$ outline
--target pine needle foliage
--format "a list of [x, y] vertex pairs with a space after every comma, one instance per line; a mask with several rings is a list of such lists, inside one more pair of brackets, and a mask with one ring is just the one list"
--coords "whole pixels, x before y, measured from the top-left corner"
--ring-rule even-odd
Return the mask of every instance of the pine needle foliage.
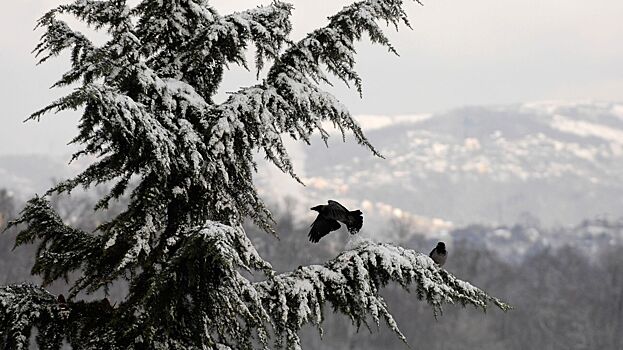
[[[404, 340], [378, 289], [393, 280], [440, 311], [444, 303], [470, 304], [484, 309], [490, 303], [507, 310], [508, 305], [435, 266], [427, 256], [389, 244], [364, 243], [321, 266], [307, 266], [279, 275], [259, 256], [241, 225], [247, 217], [272, 234], [272, 216], [257, 193], [251, 177], [257, 169], [253, 156], [259, 151], [282, 171], [298, 180], [283, 142], [285, 135], [308, 143], [315, 132], [327, 141], [326, 120], [378, 155], [346, 108], [320, 86], [330, 82], [327, 73], [361, 91], [361, 79], [355, 70], [355, 42], [365, 36], [395, 53], [380, 25], [409, 25], [401, 0], [367, 0], [354, 3], [330, 17], [327, 25], [312, 32], [296, 43], [289, 40], [291, 5], [280, 1], [222, 17], [206, 0], [144, 0], [132, 7], [123, 0], [79, 0], [52, 9], [37, 22], [44, 31], [35, 53], [42, 63], [68, 50], [72, 66], [54, 86], [74, 86], [73, 91], [30, 116], [36, 121], [48, 112], [82, 110], [78, 135], [71, 141], [81, 147], [72, 159], [87, 156], [97, 160], [80, 174], [53, 187], [46, 195], [31, 199], [14, 225], [21, 228], [15, 245], [38, 243], [38, 250], [32, 273], [42, 277], [43, 287], [28, 284], [0, 287], [0, 346], [4, 349], [27, 349], [33, 326], [39, 331], [36, 341], [40, 349], [61, 349], [64, 340], [75, 349], [207, 349], [300, 348], [298, 332], [306, 322], [321, 326], [325, 304], [349, 316], [357, 326], [384, 321]], [[111, 186], [93, 210], [106, 210], [110, 202], [126, 195], [130, 200], [126, 210], [90, 233], [68, 226], [50, 206], [49, 196], [102, 184]], [[214, 100], [228, 65], [247, 67], [247, 51], [254, 46], [258, 83], [231, 93], [222, 104]], [[129, 283], [128, 297], [113, 307], [106, 299], [88, 302], [81, 299], [83, 295], [103, 290], [122, 278]], [[100, 46], [62, 20], [69, 14], [98, 31], [105, 32], [108, 40]], [[45, 291], [45, 285], [76, 275], [66, 302]], [[247, 271], [265, 276], [261, 282], [250, 281]]]

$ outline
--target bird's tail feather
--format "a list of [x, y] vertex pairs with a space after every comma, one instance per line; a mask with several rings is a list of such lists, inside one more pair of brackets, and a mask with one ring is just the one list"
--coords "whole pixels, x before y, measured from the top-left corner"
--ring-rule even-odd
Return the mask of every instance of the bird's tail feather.
[[363, 223], [363, 218], [362, 213], [359, 209], [354, 211], [350, 211], [349, 214], [350, 219], [348, 223], [347, 224], [348, 231], [352, 234], [358, 233], [362, 227]]

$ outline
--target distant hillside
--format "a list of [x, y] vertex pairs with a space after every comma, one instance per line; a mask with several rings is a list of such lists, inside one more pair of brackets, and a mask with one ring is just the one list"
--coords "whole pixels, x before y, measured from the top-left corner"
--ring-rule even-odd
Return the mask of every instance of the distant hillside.
[[[528, 216], [544, 225], [575, 225], [588, 218], [600, 217], [623, 218], [623, 104], [609, 103], [549, 103], [548, 102], [496, 107], [467, 107], [440, 114], [428, 115], [385, 117], [364, 116], [358, 117], [373, 143], [387, 159], [374, 158], [367, 150], [353, 142], [342, 143], [339, 136], [332, 136], [328, 150], [320, 140], [315, 140], [310, 147], [297, 142], [289, 142], [296, 169], [307, 186], [303, 187], [278, 172], [275, 168], [262, 163], [256, 180], [265, 198], [273, 200], [291, 196], [297, 199], [301, 213], [309, 215], [308, 207], [330, 198], [337, 199], [349, 206], [361, 208], [365, 213], [366, 229], [376, 228], [390, 217], [407, 218], [424, 232], [437, 232], [474, 223], [510, 225]], [[6, 187], [24, 196], [47, 189], [54, 178], [64, 178], [76, 173], [86, 162], [66, 166], [67, 157], [23, 156], [0, 157], [0, 187]]]
[[583, 219], [599, 216], [623, 217], [623, 105], [612, 103], [537, 103], [500, 107], [470, 107], [421, 118], [371, 130], [366, 134], [387, 159], [373, 158], [365, 149], [353, 143], [331, 142], [329, 150], [320, 141], [305, 149], [304, 179], [315, 198], [341, 198], [352, 205], [362, 207], [368, 213], [374, 212], [397, 216], [413, 215], [430, 218], [442, 218], [435, 222], [442, 228], [450, 221], [458, 226], [476, 222], [510, 224], [529, 213], [546, 225], [560, 224], [564, 225], [577, 224]]

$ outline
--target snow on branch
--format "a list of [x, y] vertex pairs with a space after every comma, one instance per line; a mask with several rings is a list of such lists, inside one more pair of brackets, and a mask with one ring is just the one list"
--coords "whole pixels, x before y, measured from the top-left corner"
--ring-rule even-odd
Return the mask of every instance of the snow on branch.
[[[58, 6], [47, 13], [38, 20], [37, 27], [42, 27], [46, 29], [34, 51], [37, 57], [42, 56], [39, 63], [43, 62], [67, 49], [71, 49], [71, 58], [72, 66], [53, 87], [70, 85], [84, 78], [84, 83], [90, 82], [97, 78], [114, 72], [119, 65], [114, 63], [111, 56], [119, 56], [124, 47], [138, 45], [138, 39], [132, 32], [132, 25], [130, 17], [130, 9], [125, 5], [125, 1], [76, 0], [72, 3]], [[101, 47], [94, 46], [90, 40], [80, 32], [72, 30], [66, 22], [56, 18], [60, 14], [70, 14], [97, 30], [106, 27], [113, 38]]]
[[[96, 235], [90, 234], [66, 225], [44, 197], [36, 197], [28, 201], [18, 220], [11, 222], [11, 226], [23, 227], [19, 224], [26, 224], [16, 237], [16, 246], [38, 242], [38, 247], [32, 271], [32, 275], [41, 275], [44, 287], [61, 278], [67, 280], [71, 272], [80, 271], [80, 276], [71, 287], [69, 297], [73, 297], [82, 291], [92, 292], [111, 283], [128, 269], [135, 268], [140, 256], [144, 257], [151, 250], [148, 241], [153, 235], [155, 230], [149, 215], [139, 215], [136, 219], [123, 221], [124, 227], [119, 229], [117, 220], [105, 224], [113, 227], [104, 234]], [[123, 217], [133, 214], [137, 209], [132, 206], [122, 214]], [[135, 231], [127, 232], [126, 229], [135, 227]], [[99, 259], [103, 255], [107, 259]]]
[[107, 27], [109, 31], [113, 32], [119, 27], [129, 28], [132, 26], [130, 16], [131, 12], [130, 8], [126, 5], [126, 0], [110, 0], [106, 1], [98, 0], [77, 0], [68, 4], [61, 5], [54, 9], [48, 12], [48, 14], [64, 13], [71, 14], [75, 16], [82, 21], [96, 29]]
[[236, 228], [213, 221], [207, 221], [200, 228], [191, 230], [187, 233], [178, 238], [173, 238], [168, 242], [168, 246], [172, 246], [183, 241], [183, 245], [177, 249], [173, 259], [186, 255], [189, 250], [196, 250], [198, 246], [204, 245], [210, 248], [204, 250], [210, 252], [213, 259], [217, 259], [222, 262], [221, 266], [226, 270], [233, 271], [239, 268], [249, 271], [259, 269], [268, 271], [272, 266], [262, 259], [250, 240], [241, 226]]
[[[337, 14], [331, 17], [328, 25], [314, 31], [298, 42], [293, 44], [278, 58], [270, 69], [264, 82], [255, 86], [243, 89], [231, 95], [229, 99], [217, 108], [218, 114], [227, 117], [223, 120], [233, 135], [244, 128], [248, 146], [261, 147], [269, 159], [280, 169], [296, 178], [293, 168], [281, 138], [281, 133], [287, 133], [296, 139], [300, 138], [308, 143], [313, 132], [318, 130], [326, 143], [328, 132], [321, 127], [324, 120], [329, 120], [345, 135], [346, 130], [352, 131], [357, 141], [372, 150], [376, 155], [380, 155], [367, 140], [358, 124], [343, 105], [334, 96], [318, 87], [319, 82], [331, 83], [322, 70], [327, 70], [348, 84], [353, 82], [361, 94], [361, 80], [354, 69], [355, 41], [360, 39], [364, 33], [368, 34], [372, 41], [388, 47], [390, 51], [395, 52], [377, 22], [385, 21], [396, 26], [401, 22], [408, 23], [401, 1], [390, 0], [386, 1], [369, 0], [358, 2], [343, 9]], [[227, 153], [224, 147], [220, 153]], [[214, 148], [223, 142], [209, 147]], [[221, 129], [226, 129], [217, 125]]]
[[[269, 58], [273, 59], [278, 57], [280, 49], [285, 42], [292, 28], [289, 18], [293, 6], [287, 3], [279, 1], [275, 1], [269, 6], [259, 6], [256, 8], [231, 14], [224, 17], [224, 21], [227, 26], [233, 26], [238, 34], [238, 38], [232, 35], [228, 38], [234, 38], [242, 42], [251, 40], [255, 44], [256, 52], [256, 68], [258, 76], [263, 67], [265, 59]], [[233, 60], [246, 67], [244, 55], [239, 55], [238, 60]]]
[[279, 72], [283, 71], [283, 66], [288, 66], [297, 71], [303, 72], [314, 80], [330, 83], [322, 71], [323, 66], [329, 71], [347, 84], [353, 83], [361, 95], [361, 80], [354, 69], [355, 61], [354, 57], [355, 53], [354, 42], [361, 39], [363, 34], [367, 33], [372, 42], [386, 46], [391, 52], [396, 53], [396, 51], [382, 31], [377, 22], [384, 21], [397, 27], [400, 22], [410, 26], [401, 0], [369, 0], [357, 2], [344, 8], [336, 14], [329, 17], [330, 23], [326, 26], [315, 30], [287, 50], [269, 72], [269, 81], [273, 80]]
[[[205, 0], [187, 0], [171, 2], [145, 0], [129, 10], [123, 1], [78, 0], [49, 11], [38, 23], [46, 30], [36, 51], [43, 61], [65, 50], [72, 50], [72, 66], [55, 85], [62, 86], [80, 82], [81, 87], [33, 114], [29, 119], [38, 120], [46, 113], [85, 108], [79, 126], [80, 134], [71, 142], [85, 146], [73, 156], [91, 155], [101, 158], [80, 175], [57, 186], [51, 192], [69, 191], [80, 185], [86, 187], [103, 182], [116, 181], [116, 185], [97, 207], [104, 208], [111, 199], [118, 198], [127, 189], [130, 178], [138, 174], [148, 186], [138, 186], [145, 192], [132, 197], [145, 197], [151, 192], [174, 193], [189, 206], [192, 200], [214, 198], [220, 200], [196, 205], [202, 216], [211, 207], [210, 216], [235, 225], [245, 216], [251, 216], [268, 229], [271, 216], [259, 198], [252, 183], [252, 173], [255, 168], [252, 149], [231, 139], [213, 143], [210, 150], [207, 143], [226, 131], [220, 128], [223, 124], [210, 99], [220, 84], [225, 66], [230, 62], [245, 65], [245, 52], [249, 44], [256, 45], [258, 69], [266, 59], [277, 56], [291, 29], [289, 20], [291, 5], [277, 1], [271, 4], [221, 17]], [[112, 38], [101, 47], [94, 47], [88, 39], [57, 18], [59, 14], [71, 14], [97, 29], [107, 28]], [[243, 135], [234, 135], [235, 140], [247, 140]]]
[[[322, 127], [322, 121], [329, 120], [344, 134], [346, 130], [352, 131], [356, 139], [378, 155], [346, 108], [333, 96], [318, 87], [319, 80], [327, 81], [322, 74], [323, 66], [345, 81], [361, 86], [354, 70], [354, 42], [366, 32], [374, 41], [391, 47], [376, 22], [383, 21], [397, 25], [401, 20], [407, 24], [401, 0], [363, 1], [347, 7], [331, 18], [329, 25], [314, 32], [279, 55], [279, 51], [291, 29], [289, 18], [292, 6], [281, 2], [222, 17], [205, 1], [189, 0], [175, 2], [143, 1], [135, 8], [127, 9], [123, 3], [81, 0], [51, 10], [39, 23], [48, 29], [37, 51], [56, 55], [63, 50], [73, 48], [72, 67], [58, 83], [63, 86], [83, 79], [83, 85], [73, 92], [32, 115], [30, 119], [38, 119], [46, 112], [85, 108], [80, 125], [80, 134], [72, 142], [85, 145], [74, 157], [89, 154], [103, 158], [77, 177], [62, 184], [53, 190], [70, 190], [76, 186], [116, 180], [117, 185], [98, 207], [105, 207], [108, 201], [124, 193], [130, 178], [135, 175], [153, 179], [149, 186], [139, 187], [149, 191], [176, 192], [190, 207], [191, 193], [196, 193], [195, 198], [208, 198], [200, 193], [215, 192], [219, 200], [201, 206], [215, 208], [211, 215], [235, 226], [245, 216], [250, 216], [261, 226], [269, 230], [270, 214], [258, 197], [252, 182], [252, 173], [256, 167], [253, 150], [261, 149], [278, 168], [296, 178], [291, 161], [280, 135], [285, 133], [308, 142], [317, 129], [326, 142], [329, 133]], [[249, 42], [256, 44], [258, 69], [266, 58], [275, 58], [275, 62], [263, 83], [234, 94], [223, 104], [215, 106], [211, 99], [220, 83], [224, 67], [229, 62], [244, 64], [244, 52]], [[100, 48], [95, 48], [79, 34], [54, 17], [59, 13], [70, 13], [98, 28], [108, 25], [112, 39]], [[136, 26], [129, 19], [136, 16]], [[117, 14], [126, 21], [118, 22]], [[192, 177], [195, 181], [180, 181]]]
[[[32, 271], [34, 275], [41, 275], [44, 286], [60, 278], [67, 278], [68, 274], [80, 268], [90, 260], [100, 244], [99, 239], [84, 232], [70, 227], [64, 224], [59, 216], [50, 206], [48, 201], [40, 197], [36, 197], [28, 201], [19, 220], [12, 222], [10, 226], [16, 226], [22, 223], [28, 223], [26, 227], [17, 234], [15, 246], [20, 246], [38, 241], [39, 245]], [[72, 247], [68, 252], [67, 247]]]
[[56, 19], [56, 11], [51, 11], [45, 15], [38, 21], [37, 26], [46, 27], [46, 31], [42, 36], [39, 44], [35, 47], [34, 52], [36, 57], [42, 56], [37, 63], [43, 63], [52, 57], [57, 56], [65, 49], [72, 48], [72, 60], [74, 64], [78, 62], [94, 49], [93, 44], [82, 34], [71, 29], [66, 22]]
[[368, 319], [369, 315], [378, 327], [381, 318], [385, 320], [390, 328], [404, 341], [406, 340], [391, 314], [385, 301], [379, 294], [379, 288], [391, 282], [396, 282], [409, 291], [413, 288], [417, 298], [425, 300], [432, 305], [435, 313], [441, 312], [443, 304], [459, 303], [464, 306], [469, 304], [485, 310], [490, 302], [504, 311], [511, 309], [509, 305], [466, 282], [462, 281], [439, 267], [427, 256], [412, 250], [385, 243], [364, 242], [355, 249], [343, 252], [339, 256], [323, 265], [315, 265], [300, 267], [295, 271], [282, 274], [255, 284], [273, 321], [280, 341], [285, 341], [288, 347], [298, 348], [300, 344], [298, 332], [305, 323], [311, 323], [319, 327], [323, 319], [323, 307], [328, 301], [334, 309], [348, 316], [357, 327], [364, 325], [369, 328]]
[[[203, 338], [202, 343], [208, 348], [218, 348], [217, 342], [225, 342], [230, 345], [235, 344], [237, 349], [253, 349], [255, 339], [266, 345], [269, 338], [267, 327], [271, 320], [263, 307], [262, 302], [252, 283], [240, 271], [261, 270], [270, 275], [272, 271], [270, 265], [262, 259], [241, 227], [233, 227], [208, 220], [204, 225], [189, 229], [177, 237], [172, 237], [167, 241], [163, 251], [167, 258], [162, 261], [157, 268], [148, 267], [131, 289], [127, 304], [123, 308], [142, 310], [144, 316], [139, 322], [158, 326], [160, 331], [155, 331], [155, 337], [164, 332], [193, 334]], [[154, 338], [145, 327], [137, 327], [141, 337], [145, 339]], [[164, 309], [162, 305], [172, 305]], [[188, 278], [187, 272], [193, 277]]]
[[38, 332], [37, 340], [48, 345], [47, 349], [61, 349], [64, 333], [60, 324], [63, 317], [63, 310], [58, 305], [54, 296], [43, 288], [28, 284], [0, 286], [0, 330], [0, 349], [29, 350], [29, 344], [32, 328], [37, 326]]
[[140, 51], [148, 58], [148, 64], [164, 77], [170, 77], [183, 80], [189, 83], [207, 99], [211, 99], [221, 82], [225, 66], [232, 63], [248, 68], [245, 54], [250, 43], [256, 47], [256, 64], [258, 71], [263, 67], [265, 60], [276, 57], [286, 40], [291, 28], [289, 19], [292, 6], [284, 2], [276, 1], [269, 5], [224, 16], [219, 15], [216, 10], [203, 0], [188, 0], [176, 2], [167, 2], [144, 0], [136, 9], [139, 19], [137, 27], [137, 35], [144, 41]]

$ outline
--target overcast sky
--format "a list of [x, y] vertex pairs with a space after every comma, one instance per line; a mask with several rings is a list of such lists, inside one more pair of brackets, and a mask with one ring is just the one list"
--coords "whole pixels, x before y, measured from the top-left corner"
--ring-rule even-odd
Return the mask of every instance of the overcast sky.
[[[339, 87], [333, 91], [356, 114], [411, 114], [441, 111], [466, 105], [507, 104], [540, 100], [586, 100], [623, 101], [623, 1], [617, 0], [473, 0], [469, 1], [427, 0], [424, 7], [407, 0], [407, 11], [414, 27], [413, 31], [404, 28], [398, 33], [388, 27], [389, 34], [401, 57], [391, 56], [385, 49], [365, 43], [359, 45], [358, 68], [364, 80], [364, 96], [361, 100], [355, 92]], [[28, 115], [62, 93], [47, 89], [67, 66], [67, 58], [61, 58], [37, 67], [31, 52], [42, 32], [32, 30], [36, 19], [48, 9], [66, 1], [54, 0], [4, 1], [0, 9], [0, 154], [41, 153], [67, 153], [66, 143], [75, 132], [77, 114], [51, 115], [40, 123], [21, 123]], [[293, 14], [294, 38], [299, 38], [306, 32], [326, 23], [326, 17], [352, 1], [332, 0], [297, 0]], [[219, 0], [211, 3], [224, 14], [270, 1]], [[222, 90], [232, 91], [240, 84], [250, 84], [253, 74], [235, 70], [227, 76]]]

